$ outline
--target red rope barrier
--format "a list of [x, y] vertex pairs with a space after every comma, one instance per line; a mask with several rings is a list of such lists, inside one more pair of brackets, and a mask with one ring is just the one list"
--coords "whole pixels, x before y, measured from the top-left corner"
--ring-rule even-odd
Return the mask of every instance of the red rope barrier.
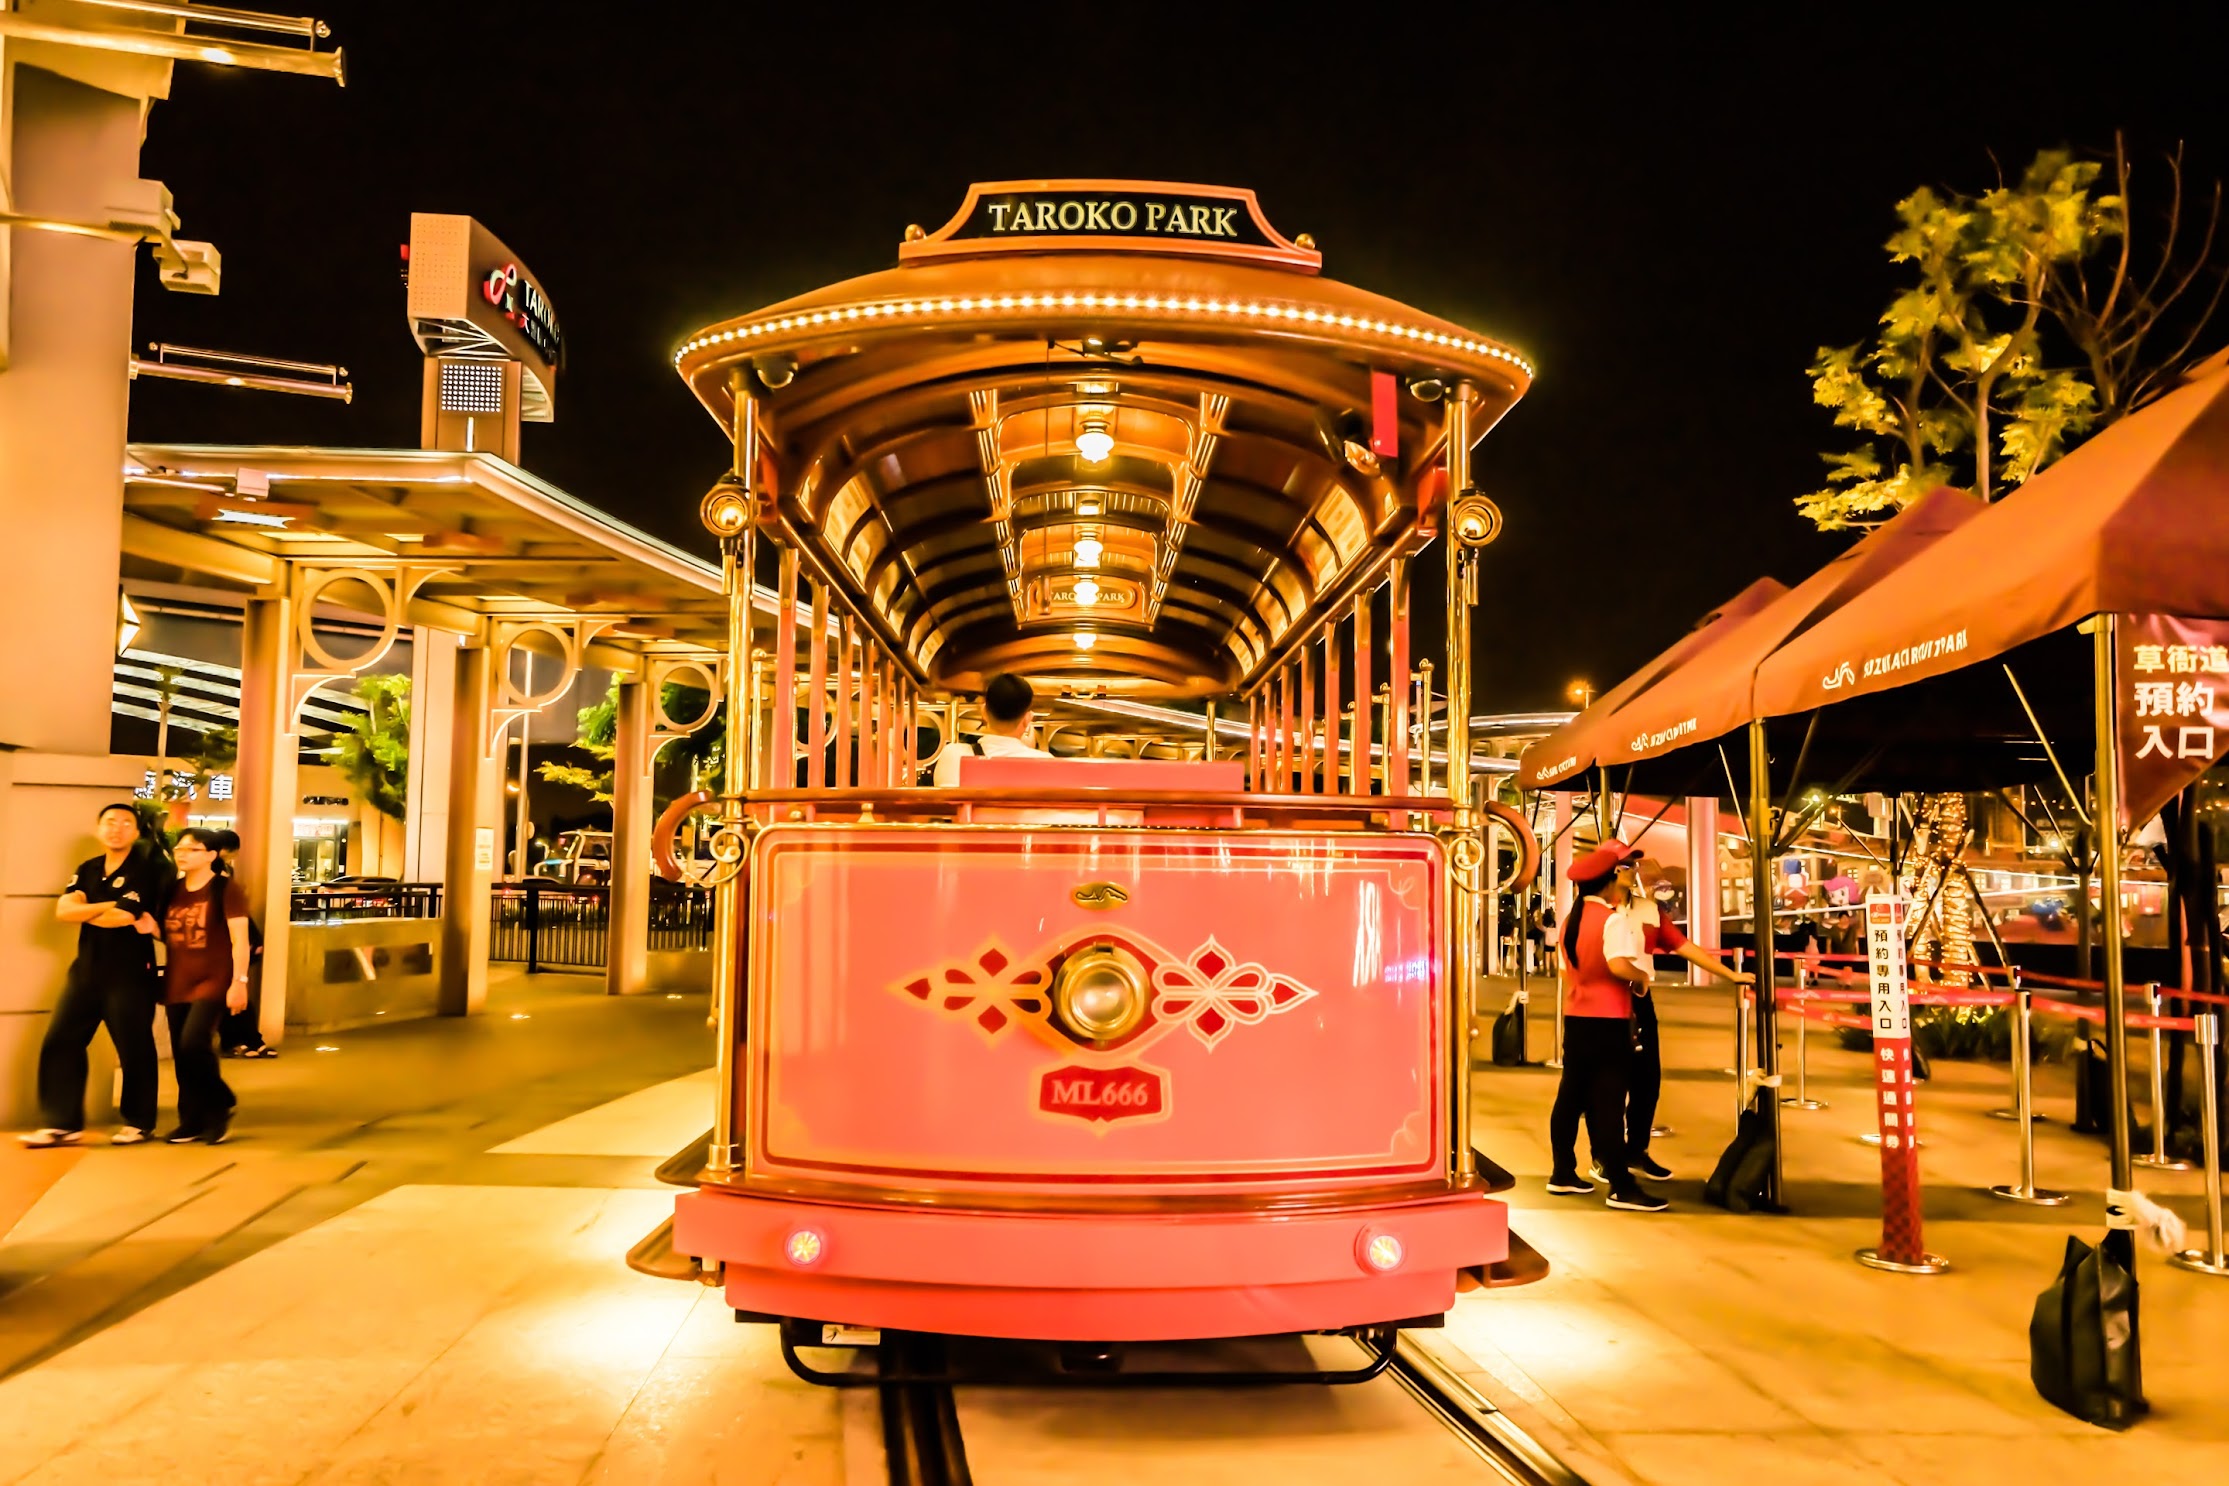
[[[1962, 1007], [2000, 1007], [2012, 1004], [2018, 998], [2010, 992], [1913, 992], [1910, 997], [1911, 1004]], [[1823, 992], [1813, 989], [1787, 989], [1777, 991], [1776, 1000], [1782, 1004], [1860, 1004], [1870, 1001], [1870, 993]], [[2194, 1031], [2196, 1024], [2194, 1017], [2154, 1016], [2146, 1012], [2125, 1012], [2125, 1025], [2133, 1029], [2147, 1030]], [[2069, 1016], [2102, 1023], [2103, 1009], [2044, 997], [2034, 997], [2030, 1003], [2034, 1012]], [[1820, 1016], [1807, 1010], [1800, 1013], [1820, 1021], [1832, 1015]], [[1854, 1024], [1860, 1026], [1870, 1025], [1860, 1018]]]
[[[1914, 958], [1907, 961], [1908, 969], [1924, 969], [1974, 976], [2011, 978], [2016, 972], [2022, 985], [2103, 993], [2105, 982], [2013, 967], [1981, 964], [1955, 964]], [[1780, 955], [1819, 975], [1834, 974], [1844, 983], [1861, 983], [1865, 977], [1849, 971], [1830, 971], [1829, 966], [1868, 964], [1866, 956], [1829, 954]], [[2164, 985], [2159, 987], [2162, 995], [2229, 1007], [2229, 994], [2207, 993]], [[1723, 957], [1742, 952], [1739, 948], [1706, 951]]]

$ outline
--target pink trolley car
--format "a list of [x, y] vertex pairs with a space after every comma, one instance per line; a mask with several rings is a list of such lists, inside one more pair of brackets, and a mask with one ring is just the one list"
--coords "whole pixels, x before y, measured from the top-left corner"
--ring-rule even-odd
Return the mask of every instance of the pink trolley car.
[[[1467, 1108], [1482, 895], [1530, 878], [1538, 854], [1522, 819], [1475, 787], [1468, 724], [1470, 605], [1500, 514], [1469, 479], [1472, 447], [1529, 386], [1524, 357], [1465, 328], [1323, 277], [1313, 241], [1272, 229], [1250, 191], [1151, 182], [1043, 181], [977, 185], [942, 230], [907, 229], [897, 265], [701, 330], [676, 353], [677, 370], [733, 440], [732, 473], [704, 501], [729, 577], [725, 792], [677, 801], [657, 830], [662, 870], [716, 886], [717, 1109], [709, 1140], [666, 1165], [687, 1191], [662, 1243], [748, 1319], [782, 1322], [786, 1356], [808, 1378], [794, 1345], [884, 1331], [1093, 1344], [1342, 1331], [1389, 1347], [1394, 1326], [1430, 1323], [1510, 1256], [1499, 1170], [1472, 1149]], [[1001, 672], [1032, 682], [1045, 758], [964, 757], [957, 788], [922, 784], [936, 750], [973, 731], [972, 697]], [[1431, 573], [1444, 700], [1409, 651], [1412, 574]], [[780, 595], [771, 625], [748, 602], [761, 563]]]

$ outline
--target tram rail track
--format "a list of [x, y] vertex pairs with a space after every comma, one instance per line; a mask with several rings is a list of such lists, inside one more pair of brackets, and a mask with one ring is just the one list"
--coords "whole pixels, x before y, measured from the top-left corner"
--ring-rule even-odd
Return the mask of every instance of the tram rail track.
[[[1405, 1334], [1397, 1338], [1393, 1354], [1382, 1376], [1455, 1436], [1498, 1480], [1513, 1486], [1587, 1486], [1586, 1480], [1524, 1431], [1495, 1404], [1423, 1346]], [[908, 1349], [881, 1357], [879, 1366], [900, 1380], [879, 1384], [880, 1427], [890, 1486], [973, 1486], [953, 1383], [918, 1380], [923, 1364], [934, 1360], [930, 1351]]]
[[1540, 1445], [1487, 1398], [1405, 1334], [1399, 1338], [1388, 1374], [1394, 1383], [1466, 1443], [1470, 1449], [1512, 1486], [1586, 1486], [1585, 1479]]

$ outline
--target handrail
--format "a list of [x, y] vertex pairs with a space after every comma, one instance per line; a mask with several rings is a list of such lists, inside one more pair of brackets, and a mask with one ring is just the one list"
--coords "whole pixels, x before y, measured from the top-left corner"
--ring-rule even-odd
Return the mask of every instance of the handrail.
[[750, 808], [808, 807], [842, 809], [857, 807], [913, 813], [954, 814], [963, 808], [1088, 808], [1112, 810], [1163, 808], [1357, 818], [1400, 812], [1440, 819], [1451, 817], [1459, 806], [1445, 797], [1406, 795], [1286, 794], [1125, 789], [1108, 786], [1011, 787], [991, 788], [917, 786], [861, 789], [769, 789], [752, 791], [743, 802]]
[[[1399, 814], [1446, 821], [1458, 814], [1460, 803], [1442, 797], [1415, 795], [1298, 795], [1233, 792], [1147, 791], [1101, 786], [1015, 788], [915, 787], [862, 789], [785, 789], [753, 791], [739, 801], [746, 810], [787, 813], [790, 820], [816, 822], [821, 811], [857, 811], [863, 825], [877, 812], [893, 820], [932, 818], [969, 824], [977, 807], [1020, 810], [1085, 808], [1101, 811], [1099, 825], [1106, 826], [1108, 812], [1152, 809], [1227, 812], [1229, 829], [1241, 826], [1247, 814], [1344, 821], [1351, 826], [1367, 826], [1373, 817]], [[653, 828], [652, 857], [658, 874], [676, 880], [684, 875], [673, 848], [682, 821], [698, 810], [738, 800], [697, 791], [672, 801]], [[1541, 863], [1538, 844], [1521, 813], [1501, 802], [1485, 801], [1476, 812], [1510, 829], [1519, 854], [1508, 882], [1490, 885], [1497, 892], [1520, 891], [1531, 883]]]

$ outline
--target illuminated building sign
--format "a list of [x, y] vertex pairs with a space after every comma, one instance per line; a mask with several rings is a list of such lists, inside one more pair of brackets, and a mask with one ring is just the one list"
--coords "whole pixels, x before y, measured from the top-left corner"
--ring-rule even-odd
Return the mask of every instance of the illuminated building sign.
[[555, 313], [547, 298], [533, 281], [524, 275], [514, 260], [489, 271], [481, 283], [481, 295], [488, 303], [498, 308], [534, 345], [546, 363], [557, 363], [561, 347], [561, 340]]
[[557, 314], [542, 287], [517, 254], [474, 218], [451, 214], [412, 213], [410, 239], [404, 250], [408, 277], [406, 311], [413, 334], [423, 352], [448, 364], [465, 359], [512, 360], [520, 366], [519, 417], [525, 422], [549, 422], [554, 416], [554, 380], [562, 359], [563, 341]]
[[900, 248], [901, 260], [1012, 250], [1041, 251], [1138, 251], [1239, 257], [1313, 272], [1322, 259], [1308, 240], [1289, 240], [1268, 224], [1251, 190], [1172, 183], [1115, 181], [990, 182], [972, 186], [958, 214], [935, 234], [912, 236]]
[[[231, 801], [234, 797], [234, 777], [229, 774], [216, 774], [208, 777], [208, 798], [212, 801]], [[169, 787], [175, 791], [183, 791], [175, 797], [191, 801], [200, 798], [200, 789], [191, 776], [173, 772], [168, 775]], [[133, 791], [136, 799], [155, 799], [162, 787], [156, 770], [145, 770], [143, 783]]]

